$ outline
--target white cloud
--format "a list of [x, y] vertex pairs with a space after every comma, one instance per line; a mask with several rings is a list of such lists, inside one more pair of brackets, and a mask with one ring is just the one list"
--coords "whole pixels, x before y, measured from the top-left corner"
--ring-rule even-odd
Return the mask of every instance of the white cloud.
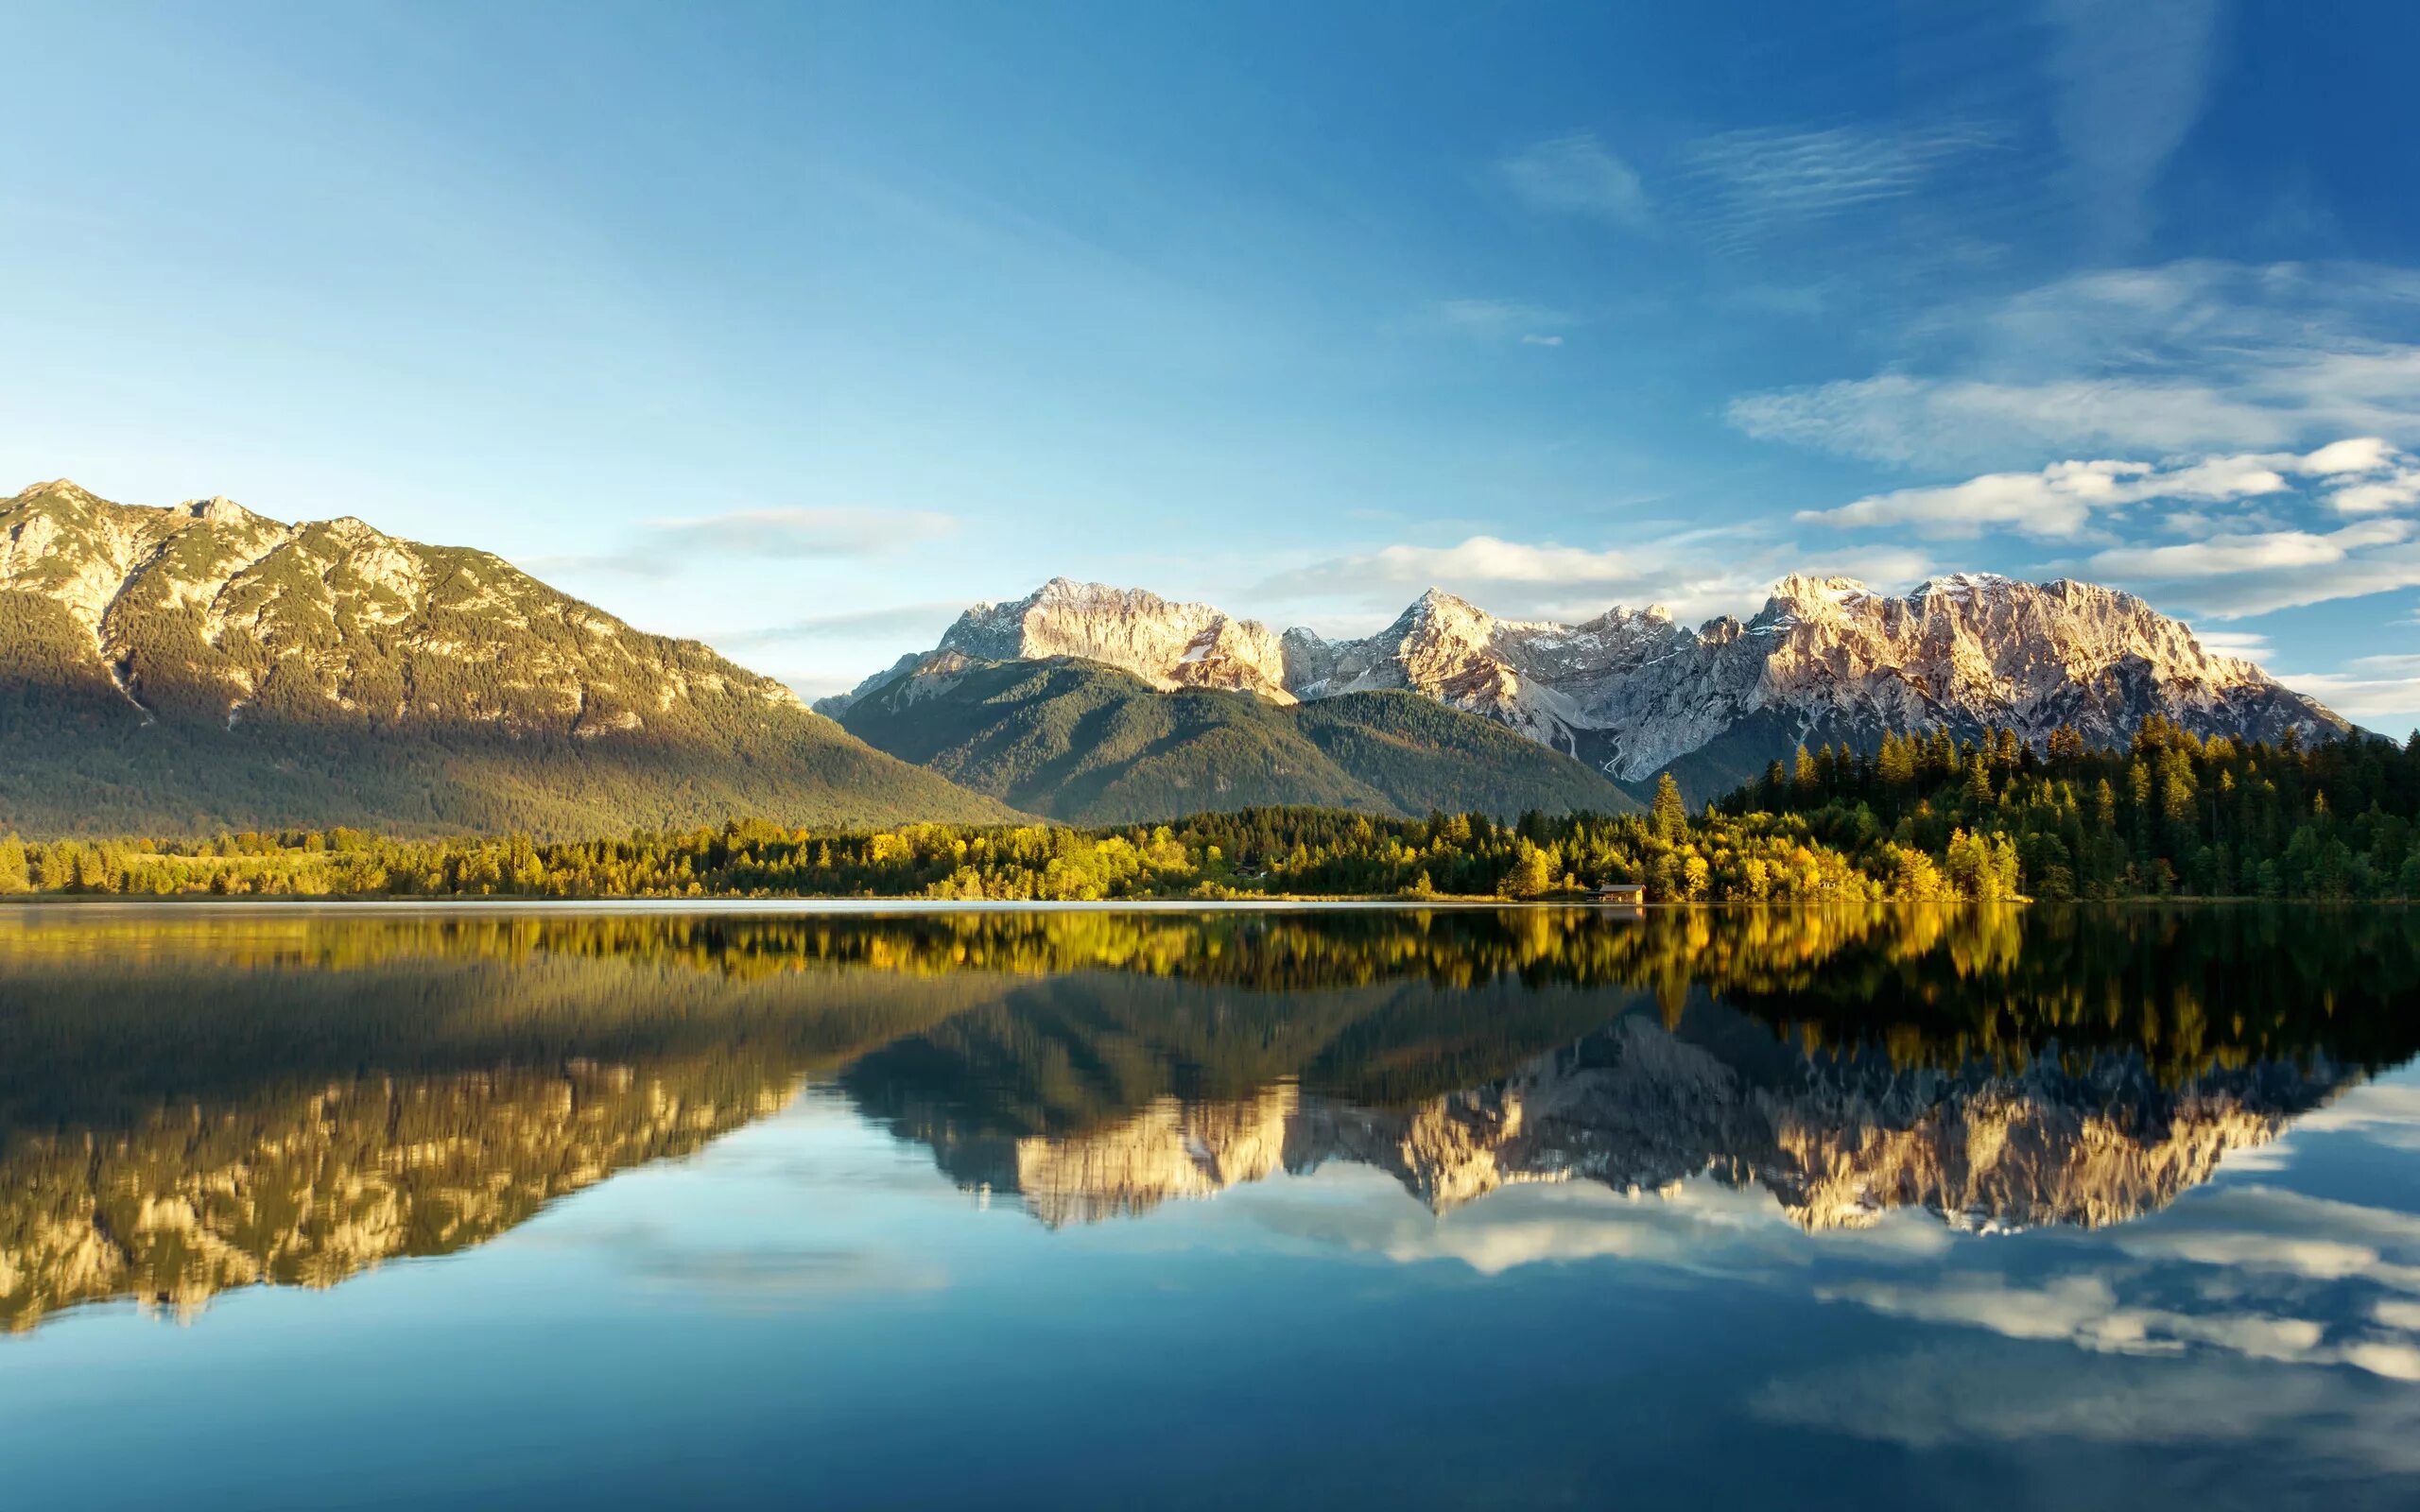
[[1262, 584], [1258, 592], [1286, 602], [1342, 601], [1356, 609], [1390, 612], [1426, 588], [1443, 587], [1502, 617], [1577, 621], [1595, 617], [1613, 606], [1661, 604], [1684, 619], [1754, 611], [1776, 578], [1793, 570], [1858, 577], [1881, 587], [1898, 587], [1924, 576], [1932, 564], [1920, 553], [1893, 546], [1830, 550], [1811, 556], [1786, 542], [1747, 542], [1729, 533], [1695, 532], [1628, 547], [1600, 549], [1516, 541], [1479, 534], [1447, 546], [1391, 545], [1375, 551], [1320, 561], [1276, 576]]
[[[2084, 570], [2189, 611], [2223, 619], [2420, 585], [2420, 524], [2404, 517], [2361, 517], [2329, 530], [2287, 524], [2290, 508], [2332, 507], [2348, 490], [2411, 472], [2411, 458], [2379, 437], [2337, 440], [2308, 453], [2258, 452], [2157, 462], [2114, 459], [2062, 461], [2033, 472], [1988, 473], [1950, 485], [1904, 489], [1866, 496], [1832, 509], [1801, 511], [1799, 520], [1850, 529], [1900, 528], [1933, 537], [1968, 538], [1996, 530], [2050, 541], [2093, 539], [2109, 543], [2084, 561]], [[2164, 512], [2141, 528], [2194, 538], [2183, 541], [2110, 540], [2131, 507], [2157, 501], [2188, 503], [2200, 507]], [[2256, 498], [2279, 501], [2275, 508], [2223, 510]]]
[[2146, 198], [2164, 164], [2200, 114], [2214, 57], [2219, 0], [2047, 0], [2044, 11], [2055, 29], [2049, 67], [2054, 83], [2052, 120], [2069, 159], [2083, 210], [2105, 239], [2122, 242], [2139, 234]]
[[2273, 647], [2268, 635], [2255, 632], [2215, 631], [2196, 629], [2195, 638], [2205, 649], [2215, 654], [2261, 662], [2273, 654]]
[[600, 570], [653, 577], [671, 576], [694, 561], [712, 558], [742, 558], [780, 560], [853, 559], [882, 555], [954, 533], [958, 524], [952, 516], [932, 511], [849, 507], [799, 507], [738, 510], [705, 516], [663, 518], [643, 522], [638, 536], [619, 551], [597, 556], [549, 558], [530, 563], [542, 568]]
[[1737, 249], [1855, 208], [1912, 195], [1950, 162], [1998, 144], [1995, 133], [1969, 127], [1939, 127], [1879, 130], [1846, 126], [1816, 129], [1748, 129], [1723, 133], [1693, 143], [1686, 153], [1691, 176], [1704, 190], [1699, 226], [1718, 247]]
[[963, 600], [921, 602], [869, 610], [839, 611], [807, 617], [784, 624], [740, 630], [717, 637], [716, 644], [735, 647], [747, 647], [824, 638], [838, 640], [891, 642], [904, 637], [912, 638], [919, 646], [930, 644], [967, 606]]
[[2199, 261], [2080, 275], [2008, 297], [1947, 304], [1901, 331], [1899, 360], [1872, 376], [1738, 396], [1727, 410], [1732, 424], [1752, 436], [1892, 464], [1952, 467], [2094, 452], [2154, 454], [2291, 446], [2310, 439], [2359, 435], [2410, 446], [2420, 435], [2420, 274], [2374, 265], [2249, 265]]
[[2227, 502], [2286, 491], [2291, 487], [2283, 472], [2308, 472], [2310, 458], [2278, 454], [2250, 454], [2165, 464], [2121, 460], [2065, 460], [2034, 472], [1986, 474], [1951, 486], [1900, 490], [1868, 496], [1833, 509], [1800, 512], [1800, 520], [1845, 527], [1909, 525], [1934, 535], [1970, 537], [1996, 527], [2040, 538], [2072, 538], [2082, 533], [2095, 514], [2151, 500]]
[[754, 508], [701, 517], [659, 519], [648, 522], [645, 526], [657, 546], [702, 554], [737, 555], [788, 558], [874, 554], [942, 537], [955, 530], [954, 519], [933, 511], [840, 507]]
[[2325, 445], [2308, 455], [2303, 460], [2303, 471], [2319, 475], [2363, 474], [2384, 470], [2397, 460], [2396, 451], [2381, 438], [2364, 437], [2344, 439]]
[[[2420, 655], [2391, 654], [2354, 658], [2332, 673], [2294, 673], [2280, 679], [2351, 718], [2393, 733], [2398, 723], [2420, 720]], [[2401, 1147], [2420, 1150], [2420, 1127], [2406, 1127], [2399, 1137]], [[2413, 565], [2412, 580], [2420, 583], [2420, 564]]]
[[2227, 438], [2273, 445], [2294, 438], [2296, 420], [2205, 386], [2172, 382], [2066, 379], [2031, 383], [1936, 379], [1895, 373], [1744, 396], [1732, 402], [1725, 412], [1731, 424], [1756, 438], [1789, 442], [1850, 456], [1896, 464], [1946, 462], [2054, 447], [2108, 446], [2171, 452]]
[[2384, 1326], [2420, 1334], [2420, 1302], [2391, 1299], [2380, 1299], [2373, 1308], [2373, 1318]]
[[[2240, 618], [2281, 610], [2420, 586], [2420, 541], [2401, 541], [2369, 549], [2351, 549], [2333, 558], [2322, 553], [2308, 561], [2251, 567], [2229, 576], [2178, 574], [2135, 580], [2133, 586], [2184, 609], [2221, 619]], [[2290, 545], [2278, 548], [2284, 555], [2299, 548]]]
[[2327, 503], [2341, 514], [2364, 515], [2384, 512], [2420, 502], [2420, 469], [2405, 469], [2380, 479], [2348, 482], [2333, 490], [2327, 496]]
[[1590, 132], [1541, 141], [1499, 162], [1497, 171], [1514, 194], [1537, 210], [1583, 215], [1631, 227], [1643, 226], [1650, 218], [1647, 199], [1638, 173]]
[[2354, 524], [2324, 534], [2295, 529], [2216, 536], [2198, 541], [2152, 547], [2122, 547], [2101, 551], [2088, 559], [2095, 573], [2136, 580], [2174, 583], [2191, 579], [2337, 565], [2365, 547], [2394, 544], [2411, 538], [2413, 527], [2408, 521], [2383, 520]]
[[1518, 301], [1489, 299], [1461, 299], [1441, 301], [1435, 308], [1436, 318], [1447, 327], [1470, 336], [1488, 341], [1507, 340], [1516, 336], [1525, 344], [1561, 346], [1564, 338], [1555, 329], [1572, 324], [1572, 318], [1564, 312], [1549, 307]]

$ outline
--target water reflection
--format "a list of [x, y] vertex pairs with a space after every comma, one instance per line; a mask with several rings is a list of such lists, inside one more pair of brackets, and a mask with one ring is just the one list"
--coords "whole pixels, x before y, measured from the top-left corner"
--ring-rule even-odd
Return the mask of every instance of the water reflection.
[[[836, 1086], [858, 1115], [925, 1147], [953, 1181], [1021, 1202], [1046, 1226], [1088, 1224], [1290, 1173], [1350, 1165], [1384, 1173], [1436, 1212], [1510, 1187], [1669, 1194], [1692, 1184], [1752, 1195], [1804, 1229], [1872, 1228], [1897, 1209], [1927, 1210], [1957, 1229], [2120, 1223], [2155, 1211], [2419, 1045], [2420, 931], [2410, 913], [2254, 910], [1667, 912], [1618, 921], [1588, 910], [766, 917], [395, 914], [49, 908], [0, 914], [0, 1320], [19, 1331], [71, 1304], [126, 1296], [188, 1314], [234, 1285], [329, 1285], [389, 1259], [476, 1246], [624, 1168], [686, 1153], [786, 1106], [802, 1084]], [[1842, 1290], [1841, 1298], [1900, 1315], [2092, 1314], [2076, 1295], [1918, 1300]], [[2146, 1328], [2111, 1295], [2088, 1329]]]

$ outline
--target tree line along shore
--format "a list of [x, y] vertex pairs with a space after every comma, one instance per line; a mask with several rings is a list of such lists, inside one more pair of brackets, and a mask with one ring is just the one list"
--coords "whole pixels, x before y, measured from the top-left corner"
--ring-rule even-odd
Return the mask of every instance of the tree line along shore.
[[613, 839], [544, 841], [518, 834], [409, 840], [346, 829], [232, 833], [202, 838], [0, 838], [0, 895], [395, 898], [888, 898], [1041, 901], [1314, 897], [1557, 900], [1612, 884], [1643, 884], [1649, 902], [1818, 902], [2174, 897], [2379, 900], [2420, 898], [2420, 734], [2402, 745], [2374, 738], [2265, 744], [2202, 738], [2154, 715], [2122, 750], [2094, 750], [2065, 730], [2037, 749], [2004, 730], [1962, 742], [1945, 733], [1885, 737], [1876, 748], [1804, 747], [1732, 795], [1691, 813], [1668, 776], [1646, 814], [1529, 814], [1511, 823], [1470, 813], [1405, 819], [1311, 808], [1267, 808], [1116, 827], [914, 824], [874, 831], [789, 827], [762, 819]]

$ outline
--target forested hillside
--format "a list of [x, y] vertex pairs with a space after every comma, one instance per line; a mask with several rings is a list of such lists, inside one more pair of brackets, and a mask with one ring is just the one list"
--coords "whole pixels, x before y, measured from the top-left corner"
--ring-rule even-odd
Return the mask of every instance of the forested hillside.
[[1636, 802], [1586, 766], [1484, 720], [1405, 693], [1365, 693], [1302, 706], [1284, 706], [1243, 693], [1192, 687], [1163, 693], [1132, 674], [1090, 662], [1062, 659], [994, 663], [942, 653], [914, 673], [847, 705], [840, 717], [849, 730], [879, 748], [1024, 810], [1079, 824], [1129, 823], [1215, 811], [1302, 804], [1407, 817], [1439, 809], [1510, 817], [1524, 812], [1629, 811]]
[[1987, 833], [2014, 848], [2027, 894], [2045, 899], [2168, 895], [2359, 898], [2420, 896], [2420, 733], [2402, 746], [2368, 736], [2306, 744], [2293, 734], [2275, 745], [2201, 737], [2155, 715], [2143, 722], [2126, 749], [2092, 750], [2071, 728], [2055, 731], [2039, 753], [2005, 730], [1962, 745], [1943, 737], [1889, 737], [1870, 755], [1826, 747], [1772, 768], [1720, 805], [1727, 814], [1777, 813], [1798, 816], [1826, 843], [1858, 851], [1888, 841], [1918, 850], [1938, 850], [1958, 832]]

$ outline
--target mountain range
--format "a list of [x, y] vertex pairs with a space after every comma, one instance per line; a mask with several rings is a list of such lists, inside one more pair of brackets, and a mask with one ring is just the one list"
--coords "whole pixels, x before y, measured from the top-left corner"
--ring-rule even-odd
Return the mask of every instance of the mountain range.
[[769, 813], [797, 823], [986, 822], [1014, 817], [1005, 805], [868, 747], [805, 708], [786, 685], [738, 667], [698, 643], [645, 634], [480, 551], [416, 544], [349, 518], [288, 525], [219, 497], [159, 508], [112, 504], [64, 480], [35, 486], [0, 504], [0, 832], [197, 833], [224, 828], [353, 825], [410, 833], [456, 830], [602, 835]]
[[614, 834], [755, 815], [815, 825], [1007, 821], [1027, 816], [1107, 825], [1266, 804], [1312, 804], [1377, 813], [1624, 811], [1668, 771], [1694, 801], [1729, 790], [1802, 744], [1873, 745], [1886, 731], [2012, 730], [2035, 742], [2066, 724], [2095, 744], [2119, 744], [2152, 713], [2201, 733], [2257, 738], [2348, 732], [2347, 722], [2124, 593], [2070, 581], [2031, 585], [1981, 575], [1939, 578], [1899, 597], [1839, 577], [1785, 577], [1754, 617], [1684, 626], [1660, 608], [1616, 608], [1578, 625], [1504, 619], [1433, 589], [1375, 635], [1343, 641], [1235, 617], [1210, 606], [1058, 577], [1022, 599], [969, 609], [940, 641], [810, 711], [788, 689], [695, 643], [644, 633], [479, 550], [419, 544], [349, 519], [286, 524], [220, 497], [153, 508], [112, 503], [62, 479], [0, 501], [0, 831], [155, 833], [350, 825], [405, 833], [523, 830], [548, 835]]
[[2030, 585], [1984, 574], [1935, 578], [1900, 597], [1843, 577], [1786, 576], [1750, 620], [1720, 616], [1689, 628], [1660, 607], [1615, 608], [1578, 625], [1500, 619], [1452, 594], [1430, 589], [1374, 636], [1332, 641], [1302, 627], [1280, 632], [1202, 604], [1171, 602], [1148, 593], [1057, 578], [1021, 600], [969, 609], [928, 653], [906, 657], [849, 693], [818, 704], [882, 747], [877, 722], [851, 718], [857, 706], [920, 688], [943, 696], [962, 664], [1078, 659], [1119, 668], [1170, 693], [1207, 689], [1247, 693], [1276, 706], [1307, 706], [1375, 691], [1407, 690], [1576, 758], [1634, 793], [1669, 770], [1694, 800], [1730, 790], [1803, 744], [1873, 746], [1884, 732], [1946, 729], [1962, 739], [1996, 726], [2037, 743], [2065, 724], [2094, 745], [2121, 745], [2146, 715], [2158, 713], [2199, 733], [2274, 740], [2290, 729], [2325, 736], [2350, 731], [2348, 722], [2242, 660], [2212, 653], [2187, 627], [2131, 594], [2072, 580]]
[[1134, 673], [1083, 659], [979, 662], [953, 650], [924, 660], [915, 670], [840, 708], [843, 727], [871, 745], [1022, 809], [1080, 825], [1116, 825], [1210, 810], [1299, 804], [1412, 817], [1433, 811], [1483, 812], [1507, 819], [1522, 812], [1629, 811], [1637, 802], [1582, 763], [1493, 723], [1405, 691], [1367, 691], [1309, 703], [1280, 703], [1245, 692], [1187, 685], [1165, 693]]

